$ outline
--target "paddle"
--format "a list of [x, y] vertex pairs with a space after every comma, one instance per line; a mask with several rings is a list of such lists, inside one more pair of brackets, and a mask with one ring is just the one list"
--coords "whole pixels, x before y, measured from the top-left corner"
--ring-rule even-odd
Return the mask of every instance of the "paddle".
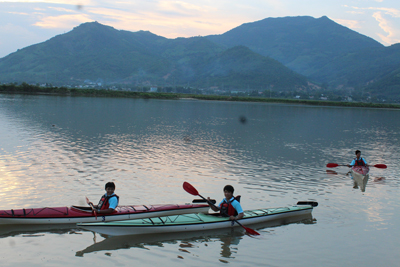
[[[331, 168], [332, 168], [340, 166], [348, 166], [346, 165], [340, 165], [336, 163], [328, 163], [326, 166], [326, 167]], [[388, 167], [384, 164], [378, 164], [374, 165], [368, 165], [371, 167], [382, 168], [380, 169], [385, 169]]]
[[[220, 209], [219, 208], [205, 198], [199, 194], [197, 190], [189, 183], [188, 182], [184, 182], [183, 185], [183, 189], [187, 192], [193, 195], [198, 196], [205, 200], [208, 203], [218, 209]], [[245, 229], [248, 234], [255, 235], [260, 235], [258, 232], [250, 228], [244, 226], [239, 222], [235, 219], [234, 221], [239, 225]], [[227, 215], [226, 212], [225, 215]]]
[[94, 213], [96, 221], [97, 219], [97, 214], [95, 209], [93, 205], [86, 196], [85, 198], [86, 198], [87, 205], [88, 203], [89, 207], [90, 205]]

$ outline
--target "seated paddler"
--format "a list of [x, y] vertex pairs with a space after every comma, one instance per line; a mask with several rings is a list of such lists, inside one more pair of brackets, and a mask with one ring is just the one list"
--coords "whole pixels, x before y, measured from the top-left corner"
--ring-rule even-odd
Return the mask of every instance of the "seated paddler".
[[351, 165], [347, 165], [348, 167], [359, 166], [368, 166], [367, 161], [363, 158], [361, 156], [361, 152], [360, 150], [356, 150], [355, 152], [356, 156], [350, 164]]
[[113, 213], [116, 208], [118, 205], [119, 200], [119, 196], [114, 193], [115, 189], [115, 185], [114, 182], [107, 182], [105, 186], [106, 193], [102, 196], [98, 204], [97, 205], [93, 205], [93, 203], [91, 202], [88, 203], [96, 209], [97, 214], [106, 214]]
[[211, 209], [217, 212], [219, 211], [221, 216], [230, 218], [230, 220], [237, 220], [242, 219], [244, 215], [243, 210], [239, 201], [238, 198], [237, 198], [233, 196], [234, 190], [233, 186], [229, 185], [226, 185], [223, 190], [225, 198], [219, 203], [219, 208], [214, 205], [210, 204], [212, 202], [211, 201], [210, 197], [206, 198], [210, 201], [209, 205]]

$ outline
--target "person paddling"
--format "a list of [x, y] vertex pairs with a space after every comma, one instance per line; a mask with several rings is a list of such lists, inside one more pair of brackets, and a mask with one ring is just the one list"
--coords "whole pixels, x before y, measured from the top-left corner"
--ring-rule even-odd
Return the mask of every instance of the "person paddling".
[[107, 182], [105, 186], [106, 193], [102, 196], [98, 204], [94, 206], [92, 202], [87, 203], [92, 206], [92, 210], [94, 208], [98, 215], [99, 214], [106, 214], [113, 213], [115, 209], [118, 205], [119, 200], [119, 196], [114, 193], [115, 189], [115, 184], [112, 182]]
[[[243, 210], [238, 200], [233, 196], [234, 190], [233, 186], [229, 185], [226, 185], [223, 190], [225, 198], [219, 203], [219, 206], [220, 210], [216, 207], [213, 205], [209, 204], [210, 208], [215, 211], [220, 211], [221, 216], [226, 217], [230, 217], [230, 220], [237, 220], [242, 219], [244, 215]], [[211, 201], [210, 197], [206, 198], [211, 202]]]
[[356, 156], [350, 164], [351, 165], [347, 165], [348, 167], [359, 166], [368, 166], [368, 165], [365, 159], [363, 158], [361, 158], [361, 151], [357, 150], [355, 152]]

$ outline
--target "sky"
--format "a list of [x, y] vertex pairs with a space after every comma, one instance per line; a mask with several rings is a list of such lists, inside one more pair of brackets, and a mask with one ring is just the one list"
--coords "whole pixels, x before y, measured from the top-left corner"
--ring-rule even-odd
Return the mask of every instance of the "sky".
[[105, 25], [111, 26], [118, 30], [136, 31], [147, 30], [155, 34], [169, 38], [203, 36], [214, 34], [221, 34], [244, 23], [252, 22], [271, 17], [302, 16], [310, 16], [317, 18], [325, 16], [338, 23], [362, 34], [372, 38], [386, 46], [400, 42], [400, 0], [254, 0], [180, 0], [176, 1], [164, 0], [48, 0], [37, 1], [33, 0], [12, 0], [4, 1], [0, 0], [0, 58], [28, 46], [43, 42], [57, 35], [68, 32], [82, 23], [96, 21]]

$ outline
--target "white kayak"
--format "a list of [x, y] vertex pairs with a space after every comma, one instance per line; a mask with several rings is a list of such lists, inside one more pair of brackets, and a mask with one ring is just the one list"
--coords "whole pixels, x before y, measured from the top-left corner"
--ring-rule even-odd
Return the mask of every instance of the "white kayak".
[[[236, 223], [229, 220], [229, 218], [209, 214], [197, 213], [188, 214], [132, 220], [98, 223], [83, 223], [77, 224], [78, 227], [92, 231], [113, 236], [145, 234], [153, 234], [177, 232], [183, 232], [218, 229], [236, 227], [241, 227]], [[238, 221], [245, 226], [276, 220], [298, 216], [310, 215], [314, 206], [318, 206], [318, 202], [306, 202], [306, 205], [300, 205], [276, 208], [250, 210], [244, 211], [244, 217]]]

